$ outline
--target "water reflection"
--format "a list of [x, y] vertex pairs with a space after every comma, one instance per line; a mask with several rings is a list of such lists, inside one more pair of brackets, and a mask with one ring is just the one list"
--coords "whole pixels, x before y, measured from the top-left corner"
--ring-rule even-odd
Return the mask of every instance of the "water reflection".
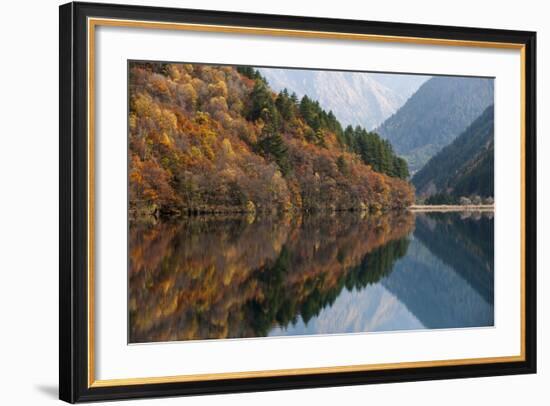
[[272, 335], [316, 334], [449, 327], [485, 326], [493, 324], [493, 282], [492, 219], [486, 216], [466, 218], [456, 215], [414, 215], [407, 213], [377, 217], [362, 217], [358, 214], [342, 213], [336, 215], [294, 216], [254, 218], [243, 216], [225, 217], [217, 216], [188, 218], [176, 224], [133, 225], [130, 230], [129, 301], [129, 342], [143, 342], [219, 338], [258, 337]]
[[390, 277], [382, 284], [399, 299], [421, 322], [425, 328], [448, 328], [490, 326], [494, 323], [493, 304], [494, 289], [493, 240], [493, 221], [490, 215], [462, 217], [458, 214], [447, 214], [436, 213], [429, 215], [419, 215], [416, 221], [416, 228], [406, 257], [396, 265]]

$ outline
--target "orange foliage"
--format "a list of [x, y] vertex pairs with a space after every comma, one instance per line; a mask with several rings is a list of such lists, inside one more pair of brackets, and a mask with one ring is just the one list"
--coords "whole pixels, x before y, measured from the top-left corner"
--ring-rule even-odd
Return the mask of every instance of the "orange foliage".
[[[408, 182], [377, 173], [357, 157], [342, 147], [333, 133], [323, 130], [316, 134], [322, 141], [309, 139], [313, 131], [298, 115], [285, 123], [281, 135], [288, 159], [285, 170], [270, 156], [258, 152], [258, 145], [268, 128], [262, 118], [255, 121], [247, 120], [245, 116], [256, 81], [242, 75], [232, 67], [180, 64], [132, 63], [130, 71], [129, 159], [130, 163], [130, 212], [135, 219], [148, 213], [175, 214], [185, 212], [225, 212], [276, 211], [297, 209], [314, 210], [363, 210], [378, 211], [405, 207], [413, 201], [413, 190]], [[345, 174], [337, 164], [338, 159], [345, 164]]]

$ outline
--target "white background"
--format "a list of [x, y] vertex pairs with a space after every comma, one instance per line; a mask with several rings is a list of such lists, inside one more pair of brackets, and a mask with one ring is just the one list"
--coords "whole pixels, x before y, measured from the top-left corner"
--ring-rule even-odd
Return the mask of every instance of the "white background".
[[[3, 143], [0, 152], [0, 220], [1, 254], [0, 313], [2, 324], [0, 343], [0, 377], [3, 384], [0, 396], [2, 404], [43, 404], [57, 402], [57, 344], [58, 188], [58, 79], [58, 1], [43, 0], [39, 1], [11, 2], [2, 9], [0, 74], [1, 132]], [[550, 91], [544, 72], [549, 70], [547, 43], [550, 31], [543, 2], [530, 1], [514, 2], [509, 6], [503, 1], [464, 1], [457, 3], [430, 1], [409, 1], [363, 2], [344, 0], [322, 4], [318, 1], [280, 1], [275, 2], [206, 0], [138, 2], [126, 0], [130, 3], [302, 15], [533, 30], [538, 31], [538, 111], [538, 157], [550, 155], [550, 145], [543, 135], [548, 132], [549, 119], [541, 114], [548, 109], [545, 97]], [[544, 342], [548, 335], [543, 319], [548, 309], [548, 300], [541, 294], [550, 288], [543, 272], [547, 258], [542, 252], [549, 223], [542, 209], [539, 214], [539, 276], [539, 375], [383, 385], [188, 398], [184, 401], [191, 405], [212, 405], [220, 403], [244, 405], [271, 404], [333, 404], [343, 402], [364, 403], [441, 405], [443, 399], [446, 405], [483, 404], [519, 404], [529, 400], [529, 404], [547, 404], [550, 394], [548, 389], [550, 360]], [[539, 208], [548, 200], [548, 188], [543, 187], [544, 175], [550, 168], [539, 158]], [[166, 399], [124, 403], [129, 404], [181, 404], [182, 399]]]

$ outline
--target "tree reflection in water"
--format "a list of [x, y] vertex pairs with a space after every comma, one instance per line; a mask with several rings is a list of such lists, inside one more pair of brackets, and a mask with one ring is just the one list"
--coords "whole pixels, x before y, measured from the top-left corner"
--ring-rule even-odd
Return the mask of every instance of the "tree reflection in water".
[[306, 323], [324, 309], [331, 306], [343, 290], [359, 290], [378, 281], [391, 270], [395, 261], [405, 255], [415, 218], [409, 212], [367, 218], [357, 213], [333, 214], [271, 217], [229, 216], [188, 217], [177, 223], [162, 223], [155, 225], [131, 225], [129, 236], [129, 339], [130, 343], [201, 339], [257, 337], [267, 336], [274, 327], [287, 327], [300, 319]]

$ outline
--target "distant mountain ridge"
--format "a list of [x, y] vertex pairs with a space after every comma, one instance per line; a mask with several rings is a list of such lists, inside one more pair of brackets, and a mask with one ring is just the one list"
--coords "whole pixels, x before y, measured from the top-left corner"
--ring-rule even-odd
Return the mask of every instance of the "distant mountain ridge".
[[342, 124], [355, 126], [360, 125], [369, 130], [373, 129], [398, 110], [407, 100], [429, 77], [418, 75], [404, 75], [363, 72], [348, 72], [317, 70], [265, 68], [258, 68], [262, 75], [266, 78], [273, 89], [280, 91], [285, 88], [296, 92], [300, 98], [305, 95], [320, 102], [324, 109], [331, 110]]
[[428, 196], [442, 193], [456, 197], [478, 195], [482, 197], [494, 197], [494, 106], [491, 105], [458, 137], [449, 145], [444, 148], [436, 155], [418, 172], [413, 176], [412, 181], [416, 188], [417, 196]]
[[375, 131], [390, 141], [397, 153], [404, 157], [407, 161], [411, 172], [416, 172], [432, 157], [464, 131], [488, 106], [494, 104], [494, 80], [489, 78], [456, 77], [438, 76], [427, 80], [408, 100], [397, 112], [390, 117], [379, 127]]

